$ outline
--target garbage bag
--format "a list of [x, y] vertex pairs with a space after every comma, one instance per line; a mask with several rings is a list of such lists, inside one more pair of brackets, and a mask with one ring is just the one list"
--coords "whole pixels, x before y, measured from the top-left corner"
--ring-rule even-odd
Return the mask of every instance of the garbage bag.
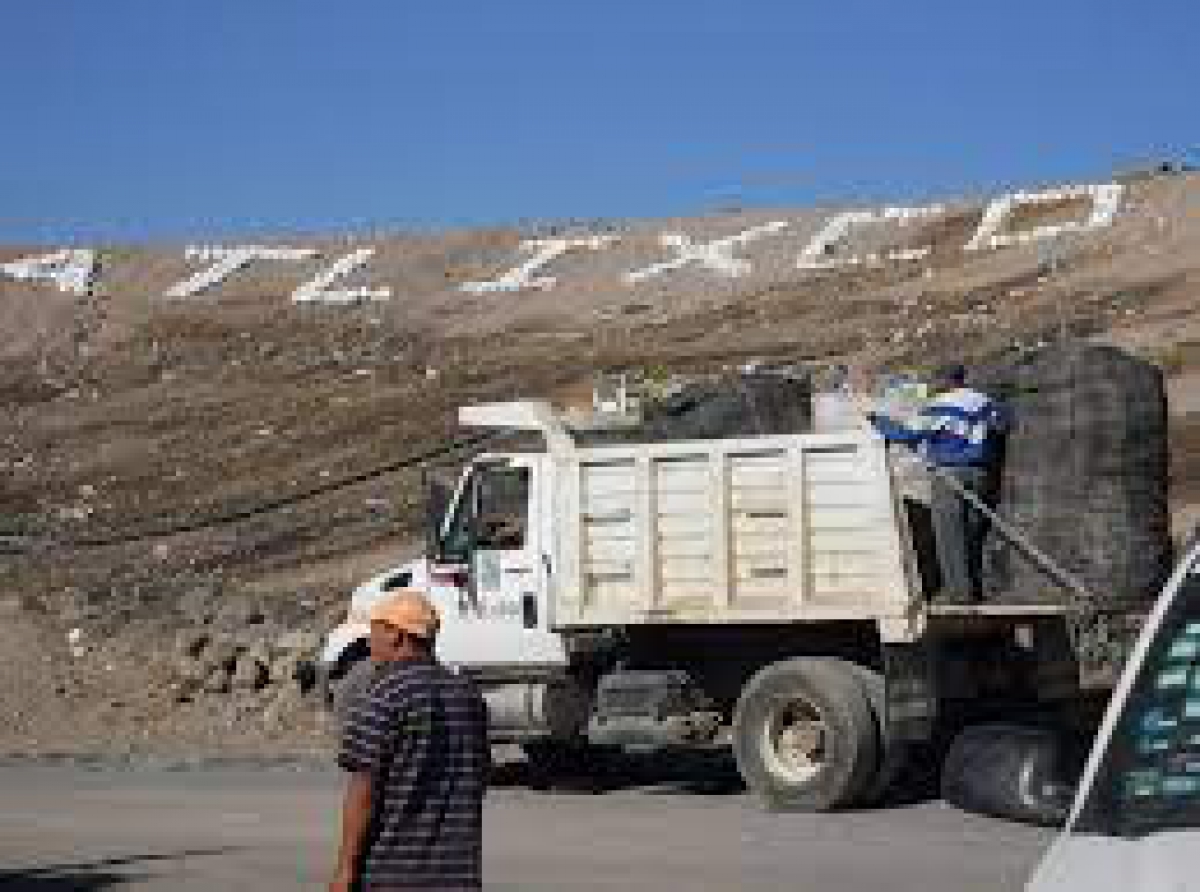
[[988, 724], [967, 728], [955, 738], [943, 762], [941, 781], [942, 796], [949, 803], [966, 811], [1042, 826], [1058, 826], [1065, 821], [1073, 794], [1073, 766], [1067, 765], [1063, 742], [1050, 730], [1006, 724]]
[[806, 433], [811, 429], [812, 412], [811, 387], [807, 376], [758, 372], [687, 384], [669, 396], [644, 406], [642, 422], [638, 426], [578, 432], [576, 440], [582, 446], [628, 443], [712, 439]]
[[[1015, 424], [1007, 438], [1000, 486], [999, 509], [1034, 544], [1083, 583], [1106, 608], [1146, 605], [1159, 589], [1170, 567], [1166, 390], [1161, 372], [1152, 364], [1108, 345], [1077, 344], [1053, 348], [991, 380], [1010, 408]], [[985, 545], [984, 580], [988, 597], [995, 600], [1052, 602], [1068, 596], [1040, 567], [993, 528]]]

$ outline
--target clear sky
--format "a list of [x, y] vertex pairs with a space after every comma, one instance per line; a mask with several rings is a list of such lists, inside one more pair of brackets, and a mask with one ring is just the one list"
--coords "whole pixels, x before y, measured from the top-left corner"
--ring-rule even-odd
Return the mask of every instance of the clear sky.
[[54, 242], [204, 236], [386, 225], [440, 226], [534, 218], [654, 216], [735, 205], [801, 205], [822, 202], [897, 200], [1102, 177], [1115, 166], [1200, 144], [1200, 4], [1192, 0], [914, 0], [724, 0], [5, 0], [0, 37], [0, 81], [6, 118], [0, 133], [0, 239]]

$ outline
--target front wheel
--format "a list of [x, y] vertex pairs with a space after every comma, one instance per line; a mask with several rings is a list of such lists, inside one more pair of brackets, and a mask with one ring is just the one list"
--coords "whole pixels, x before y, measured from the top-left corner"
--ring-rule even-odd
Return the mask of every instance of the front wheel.
[[768, 665], [757, 673], [744, 688], [735, 709], [733, 733], [734, 755], [746, 785], [773, 809], [820, 812], [850, 805], [861, 798], [880, 768], [879, 735], [867, 694], [854, 667], [844, 661], [826, 658], [797, 658]]

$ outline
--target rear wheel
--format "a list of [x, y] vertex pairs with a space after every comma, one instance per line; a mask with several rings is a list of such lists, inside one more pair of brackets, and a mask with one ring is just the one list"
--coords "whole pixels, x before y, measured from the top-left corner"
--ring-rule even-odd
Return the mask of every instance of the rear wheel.
[[743, 781], [771, 807], [778, 810], [825, 811], [852, 804], [864, 796], [880, 768], [879, 735], [866, 692], [853, 665], [837, 659], [799, 658], [772, 664], [759, 671], [745, 687], [736, 707], [734, 721], [734, 752]]

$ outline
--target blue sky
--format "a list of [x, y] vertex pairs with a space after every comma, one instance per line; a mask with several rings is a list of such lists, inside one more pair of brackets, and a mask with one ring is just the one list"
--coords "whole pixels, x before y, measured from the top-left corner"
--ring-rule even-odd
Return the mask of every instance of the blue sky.
[[1186, 0], [1007, 0], [1003, 3], [767, 0], [508, 0], [7, 0], [0, 40], [0, 87], [7, 116], [0, 140], [0, 240], [77, 242], [398, 225], [424, 227], [564, 217], [655, 216], [729, 206], [903, 200], [1102, 177], [1115, 166], [1198, 144], [1200, 4]]

